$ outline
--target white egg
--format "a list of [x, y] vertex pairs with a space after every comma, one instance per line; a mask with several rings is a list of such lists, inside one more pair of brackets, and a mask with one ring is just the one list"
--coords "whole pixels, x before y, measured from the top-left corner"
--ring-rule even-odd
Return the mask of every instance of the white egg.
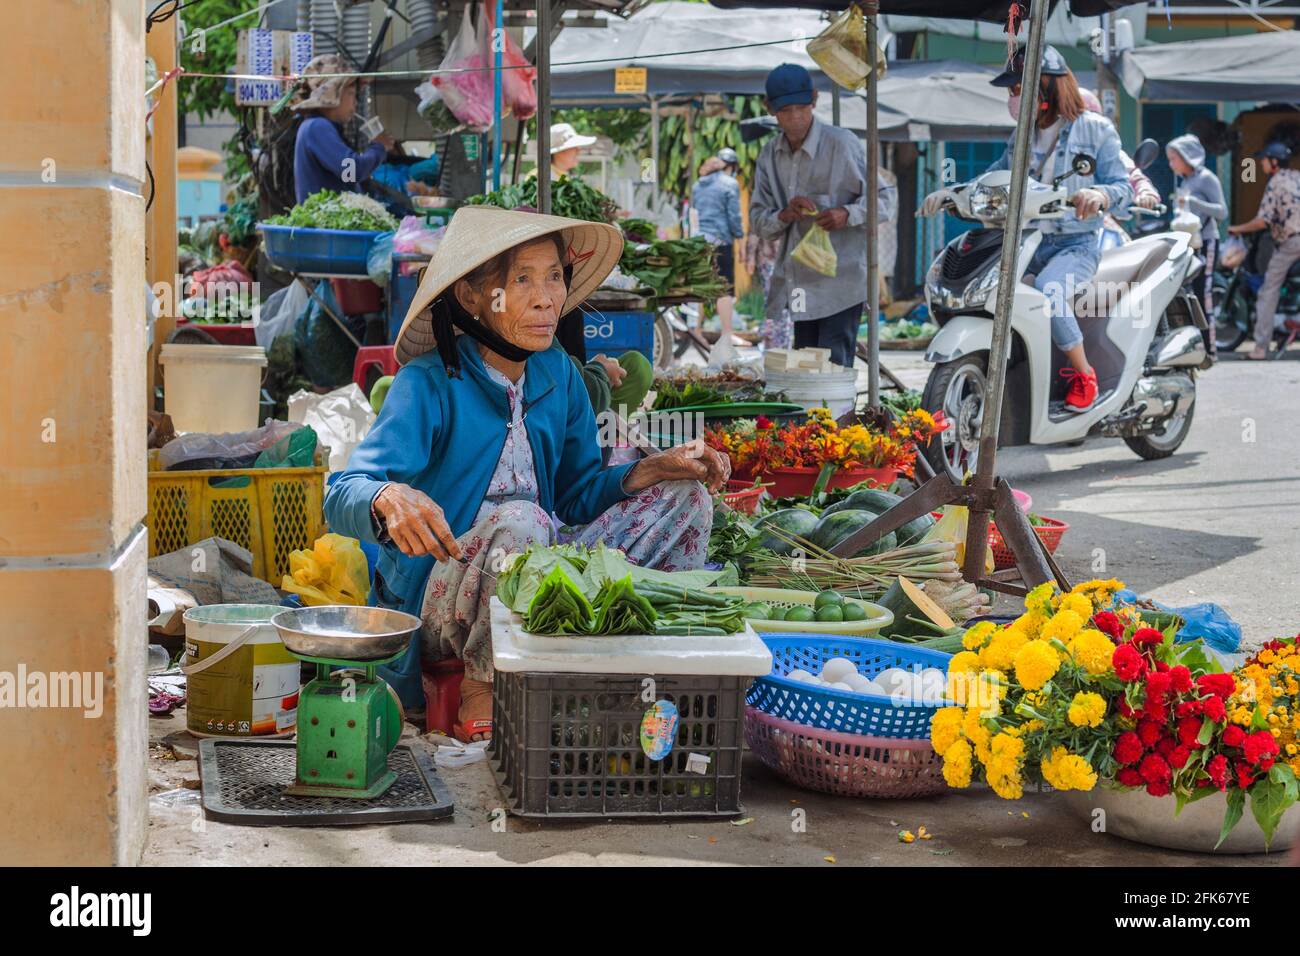
[[849, 684], [841, 682], [835, 682], [833, 683], [827, 683], [827, 688], [832, 689], [852, 692], [854, 689]]
[[943, 701], [945, 686], [945, 676], [942, 671], [934, 668], [928, 668], [921, 674], [921, 699], [927, 703], [937, 703]]
[[896, 667], [886, 669], [873, 679], [883, 688], [887, 695], [892, 696], [899, 692], [905, 693], [910, 695], [912, 683], [912, 674], [908, 671]]
[[888, 696], [882, 687], [874, 681], [868, 680], [859, 692], [876, 696]]
[[842, 657], [836, 657], [826, 661], [821, 671], [821, 676], [826, 680], [832, 682], [844, 682], [851, 675], [857, 674], [856, 668], [852, 661]]
[[813, 676], [807, 670], [797, 668], [792, 670], [785, 676], [793, 680], [804, 682], [808, 682], [812, 680]]
[[855, 671], [854, 673], [845, 678], [844, 683], [847, 683], [856, 693], [869, 693], [868, 688], [875, 685], [867, 678]]

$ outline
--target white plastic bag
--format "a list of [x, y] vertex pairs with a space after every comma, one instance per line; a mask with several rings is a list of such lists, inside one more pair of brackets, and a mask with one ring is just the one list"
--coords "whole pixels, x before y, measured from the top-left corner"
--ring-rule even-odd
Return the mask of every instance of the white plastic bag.
[[319, 442], [330, 449], [329, 467], [331, 472], [341, 471], [345, 468], [352, 452], [367, 434], [376, 417], [366, 397], [354, 382], [323, 395], [300, 390], [288, 398], [288, 416], [290, 421], [311, 426], [316, 432]]
[[268, 350], [279, 335], [292, 329], [295, 321], [307, 308], [309, 301], [309, 294], [301, 282], [293, 281], [287, 286], [271, 294], [261, 308], [258, 320], [254, 326], [254, 332], [256, 344]]
[[1180, 208], [1173, 216], [1170, 225], [1171, 231], [1180, 231], [1188, 233], [1191, 237], [1191, 247], [1198, 250], [1202, 243], [1201, 231], [1202, 227], [1200, 219], [1196, 214], [1185, 208]]

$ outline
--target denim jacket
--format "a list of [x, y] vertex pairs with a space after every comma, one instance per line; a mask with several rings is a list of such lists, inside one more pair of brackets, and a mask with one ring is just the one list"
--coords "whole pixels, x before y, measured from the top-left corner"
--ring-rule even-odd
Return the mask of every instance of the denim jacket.
[[[1073, 121], [1066, 121], [1062, 124], [1048, 171], [1040, 179], [1046, 184], [1069, 169], [1073, 157], [1081, 152], [1095, 159], [1095, 173], [1088, 177], [1072, 174], [1060, 184], [1068, 196], [1085, 187], [1097, 188], [1107, 196], [1110, 208], [1086, 220], [1079, 220], [1069, 205], [1063, 218], [1036, 222], [1043, 232], [1068, 234], [1095, 233], [1101, 229], [1105, 212], [1119, 213], [1125, 210], [1134, 198], [1127, 171], [1120, 157], [1121, 147], [1119, 135], [1109, 120], [1099, 114], [1085, 112]], [[1002, 157], [990, 166], [989, 170], [1010, 169], [1013, 134]], [[1032, 155], [1031, 174], [1038, 169], [1041, 155]]]
[[693, 187], [691, 201], [697, 212], [699, 231], [715, 245], [729, 244], [732, 240], [745, 238], [740, 208], [740, 188], [735, 178], [723, 171], [717, 171], [699, 179]]

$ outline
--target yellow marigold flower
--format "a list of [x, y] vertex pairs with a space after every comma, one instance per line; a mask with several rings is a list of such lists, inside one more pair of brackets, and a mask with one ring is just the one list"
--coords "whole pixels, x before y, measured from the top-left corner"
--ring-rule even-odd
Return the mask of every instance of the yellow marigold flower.
[[1052, 751], [1051, 755], [1040, 763], [1040, 769], [1046, 782], [1059, 791], [1074, 790], [1089, 791], [1095, 786], [1097, 779], [1096, 773], [1088, 762], [1081, 756], [1069, 753], [1065, 747], [1059, 746]]
[[1086, 727], [1098, 727], [1104, 718], [1107, 708], [1107, 704], [1104, 698], [1095, 693], [1087, 692], [1080, 692], [1075, 695], [1068, 709], [1067, 715], [1070, 723], [1075, 726]]
[[943, 761], [942, 772], [944, 779], [951, 788], [965, 788], [970, 785], [972, 773], [972, 750], [970, 745], [965, 739], [959, 739], [942, 752]]
[[1039, 635], [1042, 627], [1048, 616], [1039, 610], [1025, 613], [1013, 623], [1028, 639], [1036, 639]]
[[942, 754], [962, 736], [962, 727], [965, 715], [961, 707], [946, 707], [937, 711], [932, 718], [930, 739], [935, 752]]
[[980, 662], [978, 657], [974, 652], [968, 651], [957, 652], [950, 660], [948, 670], [949, 675], [969, 671], [978, 671]]
[[1016, 677], [1024, 689], [1037, 690], [1055, 675], [1060, 666], [1061, 660], [1057, 653], [1049, 644], [1041, 640], [1028, 642], [1016, 653], [1014, 662]]
[[1039, 639], [1045, 641], [1057, 640], [1064, 644], [1068, 644], [1081, 629], [1086, 619], [1071, 610], [1065, 609], [1059, 611], [1044, 623], [1039, 634]]
[[1095, 579], [1078, 585], [1071, 591], [1090, 597], [1095, 607], [1101, 608], [1110, 604], [1116, 592], [1124, 587], [1123, 583], [1116, 579], [1103, 580]]
[[970, 707], [966, 712], [963, 724], [963, 732], [972, 745], [976, 756], [982, 763], [987, 763], [990, 757], [990, 746], [991, 734], [982, 724], [979, 710]]
[[1094, 609], [1091, 601], [1086, 595], [1071, 592], [1060, 596], [1058, 606], [1058, 611], [1067, 610], [1076, 614], [1084, 621], [1090, 620]]
[[1251, 721], [1253, 713], [1253, 709], [1245, 706], [1238, 706], [1230, 715], [1231, 722], [1243, 726], [1248, 725]]
[[1027, 722], [1023, 728], [1026, 733], [1032, 733], [1041, 729], [1045, 726], [1045, 723], [1041, 720], [1034, 719]]
[[1074, 661], [1085, 669], [1090, 675], [1097, 676], [1108, 673], [1112, 667], [1112, 661], [1115, 647], [1107, 635], [1095, 629], [1085, 629], [1076, 634], [1069, 646], [1070, 653]]
[[1023, 795], [1023, 788], [1021, 779], [1017, 776], [990, 778], [989, 782], [991, 787], [997, 795], [1005, 799], [1012, 800], [1020, 799]]
[[1013, 664], [1016, 652], [1028, 642], [1029, 638], [1022, 629], [1012, 627], [1001, 630], [994, 634], [988, 645], [980, 650], [979, 659], [982, 667], [1003, 671], [1009, 671]]
[[983, 621], [966, 630], [963, 636], [963, 645], [967, 650], [976, 651], [983, 646], [998, 628], [997, 624], [991, 621]]
[[1045, 582], [1030, 590], [1025, 599], [1025, 605], [1028, 614], [1036, 612], [1046, 617], [1050, 612], [1055, 586], [1054, 582]]

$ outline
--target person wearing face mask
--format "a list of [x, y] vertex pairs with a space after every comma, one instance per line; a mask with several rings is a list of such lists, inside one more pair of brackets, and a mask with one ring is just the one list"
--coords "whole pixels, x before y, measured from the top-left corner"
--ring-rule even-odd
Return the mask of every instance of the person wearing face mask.
[[331, 530], [380, 545], [371, 602], [417, 615], [425, 622], [410, 651], [382, 671], [408, 708], [422, 706], [420, 659], [461, 658], [465, 670], [456, 735], [466, 741], [491, 735], [493, 661], [488, 606], [501, 570], [499, 557], [556, 541], [558, 524], [581, 527], [573, 541], [589, 548], [600, 542], [623, 550], [634, 563], [667, 571], [702, 567], [713, 518], [710, 492], [722, 489], [731, 471], [727, 458], [697, 442], [653, 454], [634, 463], [602, 467], [597, 422], [579, 372], [554, 339], [561, 316], [576, 308], [607, 277], [623, 250], [623, 238], [613, 225], [471, 205], [456, 211], [426, 271], [393, 346], [400, 366], [377, 419], [329, 491], [323, 508]]
[[[1100, 262], [1099, 235], [1106, 212], [1120, 212], [1132, 202], [1133, 190], [1122, 160], [1119, 135], [1106, 117], [1086, 111], [1076, 79], [1058, 50], [1048, 45], [1042, 55], [1039, 104], [1030, 147], [1030, 176], [1045, 184], [1069, 172], [1059, 186], [1067, 191], [1072, 208], [1060, 219], [1035, 221], [1031, 225], [1043, 234], [1026, 274], [1033, 274], [1035, 287], [1046, 294], [1050, 310], [1052, 341], [1065, 355], [1070, 367], [1060, 373], [1071, 381], [1064, 402], [1067, 411], [1082, 412], [1092, 407], [1098, 396], [1097, 378], [1086, 354], [1082, 333], [1071, 306], [1077, 290], [1094, 275]], [[1009, 60], [1005, 70], [991, 81], [994, 86], [1009, 88], [1008, 111], [1014, 119], [1019, 115], [1024, 59], [1023, 47]], [[1095, 170], [1089, 177], [1070, 173], [1072, 158], [1079, 153], [1093, 157]], [[942, 188], [925, 197], [920, 213], [931, 216], [940, 210], [948, 192]], [[1002, 157], [988, 169], [1010, 169], [1012, 136]]]

